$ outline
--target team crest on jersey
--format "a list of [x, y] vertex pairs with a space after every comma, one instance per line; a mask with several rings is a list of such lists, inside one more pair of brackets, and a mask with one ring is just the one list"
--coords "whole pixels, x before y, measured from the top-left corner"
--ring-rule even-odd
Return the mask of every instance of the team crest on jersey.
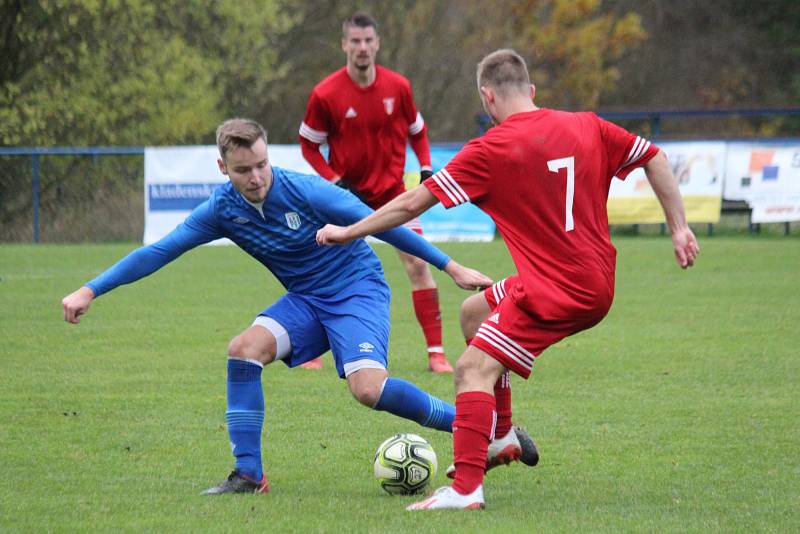
[[383, 99], [383, 101], [385, 108], [387, 114], [390, 115], [393, 113], [394, 107], [394, 103], [395, 99], [392, 97], [388, 97]]
[[239, 224], [247, 224], [249, 221], [249, 219], [242, 217], [235, 217], [237, 218], [233, 219], [233, 222]]
[[288, 227], [293, 230], [297, 230], [301, 225], [301, 220], [299, 215], [295, 212], [288, 212], [284, 214]]

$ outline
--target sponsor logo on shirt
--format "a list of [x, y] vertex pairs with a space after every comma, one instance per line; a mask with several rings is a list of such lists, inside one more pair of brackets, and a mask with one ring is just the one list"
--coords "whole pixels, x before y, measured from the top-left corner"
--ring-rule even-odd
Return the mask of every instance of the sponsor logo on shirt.
[[394, 100], [396, 100], [392, 97], [388, 97], [383, 99], [383, 101], [387, 115], [391, 115], [393, 113], [394, 107]]
[[345, 118], [355, 118], [357, 115], [357, 113], [353, 107], [349, 107], [347, 111], [346, 110]]
[[284, 214], [288, 227], [293, 230], [297, 230], [301, 225], [301, 220], [299, 215], [295, 212], [288, 212]]
[[499, 313], [496, 313], [494, 314], [488, 318], [488, 321], [490, 321], [496, 324], [499, 324]]
[[242, 217], [239, 216], [234, 219], [233, 222], [239, 224], [245, 224], [249, 223], [249, 219]]
[[368, 342], [361, 342], [363, 343], [359, 344], [360, 352], [368, 353], [372, 353], [375, 346]]

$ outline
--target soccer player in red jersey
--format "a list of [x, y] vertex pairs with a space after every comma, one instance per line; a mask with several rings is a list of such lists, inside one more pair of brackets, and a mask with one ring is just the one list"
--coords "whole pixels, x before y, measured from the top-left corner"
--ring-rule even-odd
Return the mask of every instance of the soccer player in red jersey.
[[536, 358], [549, 346], [570, 335], [595, 326], [607, 313], [613, 301], [616, 251], [610, 241], [606, 203], [612, 177], [623, 179], [635, 168], [642, 166], [661, 205], [672, 236], [674, 254], [681, 269], [692, 266], [700, 249], [686, 221], [681, 195], [665, 154], [649, 142], [589, 113], [571, 113], [539, 108], [534, 104], [535, 87], [531, 85], [524, 60], [512, 50], [499, 50], [485, 57], [478, 66], [478, 86], [483, 106], [496, 125], [482, 137], [471, 141], [432, 179], [402, 195], [362, 221], [346, 228], [327, 226], [318, 232], [318, 243], [341, 243], [403, 223], [439, 202], [447, 208], [472, 201], [493, 218], [511, 253], [518, 273], [467, 299], [462, 307], [462, 328], [471, 343], [456, 364], [456, 415], [453, 425], [455, 476], [454, 485], [441, 488], [430, 497], [407, 508], [411, 510], [448, 508], [467, 509], [484, 507], [483, 485], [487, 447], [510, 426], [510, 389], [506, 387], [509, 370], [527, 379]]
[[[420, 161], [422, 180], [431, 175], [431, 161], [426, 125], [414, 102], [410, 82], [398, 73], [375, 63], [380, 44], [376, 21], [367, 14], [357, 13], [343, 23], [342, 48], [347, 58], [346, 66], [336, 71], [317, 84], [310, 95], [305, 116], [299, 131], [301, 149], [304, 157], [321, 176], [354, 192], [369, 206], [376, 209], [404, 192], [404, 173], [407, 141]], [[439, 302], [437, 286], [426, 263], [413, 256], [399, 252], [399, 256], [411, 282], [413, 307], [426, 339], [430, 371], [450, 373], [452, 368], [444, 356]], [[418, 218], [408, 222], [407, 226], [421, 235], [422, 231]], [[325, 143], [329, 148], [328, 161], [323, 157], [319, 147]]]

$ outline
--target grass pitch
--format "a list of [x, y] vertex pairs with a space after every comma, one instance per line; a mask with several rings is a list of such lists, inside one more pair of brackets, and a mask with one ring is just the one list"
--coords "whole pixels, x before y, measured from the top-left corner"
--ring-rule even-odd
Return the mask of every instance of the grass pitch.
[[[610, 314], [600, 325], [546, 350], [529, 381], [513, 380], [516, 421], [529, 429], [541, 448], [542, 462], [534, 470], [520, 465], [493, 470], [486, 479], [487, 509], [481, 513], [407, 513], [402, 509], [414, 499], [384, 495], [371, 473], [372, 454], [384, 438], [401, 431], [417, 432], [431, 441], [439, 456], [438, 486], [446, 482], [443, 471], [452, 459], [450, 436], [357, 405], [336, 375], [329, 356], [321, 373], [271, 364], [264, 373], [265, 400], [264, 457], [273, 492], [265, 496], [200, 497], [199, 491], [225, 478], [232, 465], [224, 423], [227, 340], [248, 326], [254, 316], [283, 292], [272, 276], [234, 247], [205, 247], [191, 252], [149, 278], [99, 298], [78, 327], [62, 322], [59, 299], [130, 251], [133, 245], [0, 246], [0, 457], [0, 531], [122, 531], [451, 532], [593, 532], [650, 531], [788, 532], [800, 530], [800, 456], [798, 452], [800, 412], [800, 240], [790, 237], [700, 238], [703, 249], [697, 267], [684, 273], [674, 265], [668, 238], [618, 237], [617, 298]], [[452, 379], [426, 373], [422, 337], [413, 317], [407, 280], [392, 249], [378, 246], [394, 293], [390, 371], [452, 401]], [[450, 244], [442, 247], [456, 259], [498, 278], [510, 273], [512, 266], [502, 242], [476, 245]], [[457, 307], [466, 294], [439, 274], [446, 348], [453, 362], [463, 347], [457, 325]]]

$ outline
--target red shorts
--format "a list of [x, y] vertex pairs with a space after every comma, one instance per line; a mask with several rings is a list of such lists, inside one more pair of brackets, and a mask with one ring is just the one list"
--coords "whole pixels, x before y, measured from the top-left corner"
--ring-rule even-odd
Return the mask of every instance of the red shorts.
[[535, 360], [545, 349], [566, 337], [596, 325], [605, 315], [590, 319], [583, 318], [570, 321], [540, 321], [521, 308], [510, 298], [505, 298], [520, 283], [518, 275], [512, 275], [484, 290], [484, 296], [492, 309], [488, 317], [483, 322], [470, 344], [485, 352], [515, 373], [526, 379], [529, 377]]

